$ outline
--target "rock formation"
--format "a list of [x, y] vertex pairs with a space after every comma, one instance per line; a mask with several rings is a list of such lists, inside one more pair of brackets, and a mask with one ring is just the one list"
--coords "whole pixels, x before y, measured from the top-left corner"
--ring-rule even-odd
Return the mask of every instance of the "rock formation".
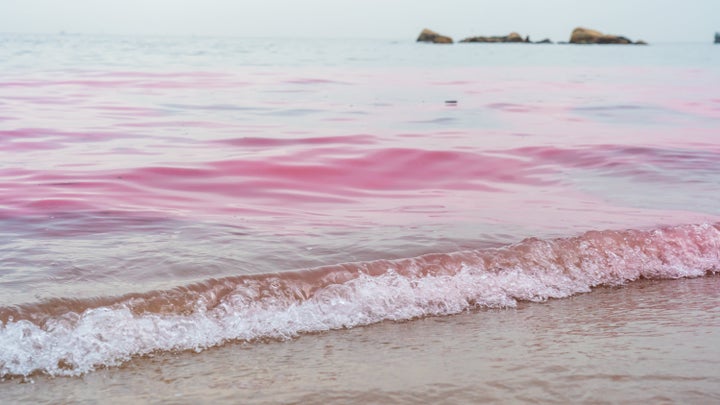
[[[613, 35], [604, 34], [598, 31], [579, 27], [574, 29], [569, 42], [573, 44], [633, 44], [633, 41], [625, 37]], [[639, 41], [634, 44], [639, 44], [646, 45], [645, 41]]]
[[453, 44], [453, 39], [447, 36], [441, 35], [433, 31], [426, 28], [422, 30], [422, 31], [417, 39], [417, 42], [427, 42], [441, 44]]
[[459, 42], [468, 43], [474, 42], [481, 43], [522, 43], [529, 42], [529, 38], [523, 39], [517, 32], [513, 32], [506, 36], [480, 36], [465, 38]]
[[718, 33], [715, 33], [715, 38], [714, 43], [716, 44], [720, 44], [720, 32], [716, 32]]

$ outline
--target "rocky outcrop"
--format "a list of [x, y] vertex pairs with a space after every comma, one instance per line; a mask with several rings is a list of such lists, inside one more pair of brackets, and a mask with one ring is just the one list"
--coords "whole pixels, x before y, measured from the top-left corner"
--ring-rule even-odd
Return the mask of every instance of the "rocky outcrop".
[[716, 44], [720, 44], [720, 32], [716, 33], [715, 34], [715, 38], [714, 43]]
[[426, 42], [440, 44], [452, 44], [453, 42], [452, 38], [437, 33], [433, 31], [426, 28], [422, 30], [416, 42]]
[[479, 36], [466, 38], [460, 41], [464, 43], [519, 43], [530, 42], [529, 37], [523, 38], [517, 32], [513, 32], [506, 36]]
[[540, 41], [533, 42], [533, 43], [538, 44], [553, 44], [553, 42], [549, 39], [547, 38]]
[[[622, 36], [604, 34], [598, 31], [585, 28], [579, 27], [574, 29], [569, 42], [573, 44], [635, 44], [630, 39]], [[639, 41], [636, 44], [648, 44], [643, 41]]]

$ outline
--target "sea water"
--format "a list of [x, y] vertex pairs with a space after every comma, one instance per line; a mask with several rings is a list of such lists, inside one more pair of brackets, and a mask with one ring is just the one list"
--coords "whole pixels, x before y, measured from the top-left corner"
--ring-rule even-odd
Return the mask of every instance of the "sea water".
[[[192, 402], [194, 398], [252, 402], [313, 402], [322, 398], [345, 402], [613, 400], [600, 392], [616, 389], [614, 400], [719, 400], [720, 359], [717, 347], [720, 249], [720, 49], [709, 44], [654, 44], [650, 46], [589, 46], [509, 44], [460, 44], [444, 46], [377, 40], [142, 37], [3, 34], [0, 38], [0, 372], [1, 388], [17, 400], [96, 400], [111, 392], [123, 400]], [[634, 364], [614, 367], [611, 358], [636, 356]], [[658, 382], [683, 389], [656, 389]], [[18, 382], [35, 382], [31, 392]]]

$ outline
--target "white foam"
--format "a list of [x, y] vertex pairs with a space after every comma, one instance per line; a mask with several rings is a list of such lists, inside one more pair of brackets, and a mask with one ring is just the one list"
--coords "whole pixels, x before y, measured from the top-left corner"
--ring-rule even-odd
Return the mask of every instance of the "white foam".
[[596, 285], [622, 283], [642, 277], [655, 278], [696, 277], [720, 269], [720, 232], [712, 225], [650, 232], [591, 234], [578, 238], [549, 241], [531, 240], [503, 249], [478, 253], [481, 259], [454, 262], [455, 270], [448, 274], [413, 271], [421, 260], [409, 259], [390, 263], [384, 273], [374, 276], [364, 273], [343, 283], [326, 285], [304, 300], [288, 293], [268, 293], [267, 281], [247, 281], [236, 284], [235, 290], [213, 305], [210, 299], [199, 299], [192, 314], [133, 313], [126, 302], [114, 306], [89, 309], [80, 314], [70, 314], [50, 320], [42, 327], [25, 320], [11, 321], [0, 325], [0, 375], [28, 375], [37, 371], [53, 375], [80, 375], [101, 366], [117, 365], [135, 356], [157, 351], [180, 350], [199, 350], [234, 340], [250, 340], [264, 338], [291, 338], [299, 334], [365, 325], [387, 320], [406, 320], [424, 316], [453, 314], [477, 307], [514, 307], [518, 300], [541, 301], [588, 291]]

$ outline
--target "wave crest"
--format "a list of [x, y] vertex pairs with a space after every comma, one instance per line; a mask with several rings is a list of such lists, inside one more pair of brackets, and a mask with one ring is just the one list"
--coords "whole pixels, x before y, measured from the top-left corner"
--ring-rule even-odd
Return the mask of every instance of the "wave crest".
[[360, 326], [387, 320], [401, 321], [419, 317], [452, 314], [475, 308], [514, 307], [518, 301], [541, 301], [590, 291], [595, 286], [620, 284], [640, 278], [673, 278], [702, 276], [720, 270], [720, 224], [678, 226], [646, 231], [592, 231], [577, 237], [545, 240], [533, 238], [502, 248], [425, 255], [414, 258], [343, 264], [299, 271], [217, 279], [165, 291], [81, 300], [63, 299], [0, 309], [0, 376], [27, 375], [42, 373], [53, 375], [79, 375], [100, 366], [118, 365], [134, 356], [169, 350], [200, 350], [230, 341], [289, 338], [305, 333]]

